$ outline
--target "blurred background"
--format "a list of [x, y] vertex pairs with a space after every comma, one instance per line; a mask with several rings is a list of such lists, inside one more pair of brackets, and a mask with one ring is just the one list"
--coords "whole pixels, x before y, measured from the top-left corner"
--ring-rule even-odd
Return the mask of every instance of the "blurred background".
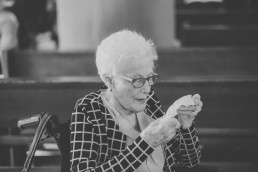
[[[199, 93], [204, 103], [203, 111], [196, 118], [196, 125], [202, 150], [201, 164], [216, 166], [224, 172], [236, 172], [241, 171], [254, 172], [258, 171], [258, 115], [256, 107], [258, 106], [258, 0], [252, 0], [88, 0], [0, 0], [0, 53], [1, 57], [0, 88], [0, 171], [20, 171], [26, 158], [26, 153], [32, 140], [36, 128], [21, 130], [17, 129], [17, 121], [22, 117], [39, 113], [44, 111], [51, 112], [59, 117], [60, 123], [69, 120], [75, 101], [90, 92], [101, 88], [102, 84], [97, 74], [94, 58], [96, 47], [102, 39], [114, 32], [124, 29], [134, 30], [153, 40], [157, 47], [159, 58], [157, 72], [161, 77], [154, 87], [165, 111], [176, 99], [184, 95]], [[41, 141], [33, 162], [33, 171], [60, 171], [60, 154], [52, 138]]]

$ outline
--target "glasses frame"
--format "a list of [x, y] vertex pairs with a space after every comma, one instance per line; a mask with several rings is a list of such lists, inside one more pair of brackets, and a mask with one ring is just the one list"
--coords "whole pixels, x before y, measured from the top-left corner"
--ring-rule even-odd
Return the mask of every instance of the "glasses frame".
[[[150, 76], [146, 77], [132, 78], [134, 79], [124, 76], [120, 75], [116, 75], [123, 79], [127, 80], [127, 81], [131, 82], [134, 87], [135, 88], [139, 88], [143, 87], [143, 86], [148, 79], [148, 83], [151, 83], [149, 82], [150, 78], [155, 77], [157, 77], [154, 83], [153, 84], [149, 84], [149, 86], [150, 86], [154, 85], [159, 77], [159, 75], [155, 73], [154, 73]], [[136, 85], [135, 87], [135, 82], [139, 79], [144, 79], [144, 81], [141, 86], [137, 87]]]

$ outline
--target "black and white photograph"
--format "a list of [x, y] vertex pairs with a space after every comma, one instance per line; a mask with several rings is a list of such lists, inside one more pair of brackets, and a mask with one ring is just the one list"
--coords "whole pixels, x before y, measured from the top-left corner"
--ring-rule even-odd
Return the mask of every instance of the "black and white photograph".
[[258, 104], [258, 0], [252, 0], [0, 0], [0, 172], [258, 172]]

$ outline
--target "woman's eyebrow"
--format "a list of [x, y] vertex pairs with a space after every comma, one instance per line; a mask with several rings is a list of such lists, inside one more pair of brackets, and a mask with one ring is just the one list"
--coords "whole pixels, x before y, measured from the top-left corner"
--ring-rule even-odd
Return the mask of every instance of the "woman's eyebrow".
[[148, 76], [146, 77], [151, 76], [156, 72], [152, 71], [151, 73], [147, 75]]
[[140, 75], [142, 74], [137, 74], [133, 75], [133, 78], [137, 78], [135, 77], [140, 78], [145, 78], [150, 76], [154, 74], [154, 72], [149, 73], [147, 76]]

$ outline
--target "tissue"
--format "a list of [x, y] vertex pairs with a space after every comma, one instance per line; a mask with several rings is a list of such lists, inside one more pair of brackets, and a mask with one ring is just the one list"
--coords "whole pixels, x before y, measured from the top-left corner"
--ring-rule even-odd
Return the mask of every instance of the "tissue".
[[185, 96], [184, 96], [175, 101], [168, 109], [165, 116], [170, 118], [174, 118], [178, 113], [177, 114], [177, 110], [181, 105], [182, 107], [182, 105], [187, 107], [188, 106], [194, 105], [194, 103], [193, 96], [191, 95], [187, 95]]

